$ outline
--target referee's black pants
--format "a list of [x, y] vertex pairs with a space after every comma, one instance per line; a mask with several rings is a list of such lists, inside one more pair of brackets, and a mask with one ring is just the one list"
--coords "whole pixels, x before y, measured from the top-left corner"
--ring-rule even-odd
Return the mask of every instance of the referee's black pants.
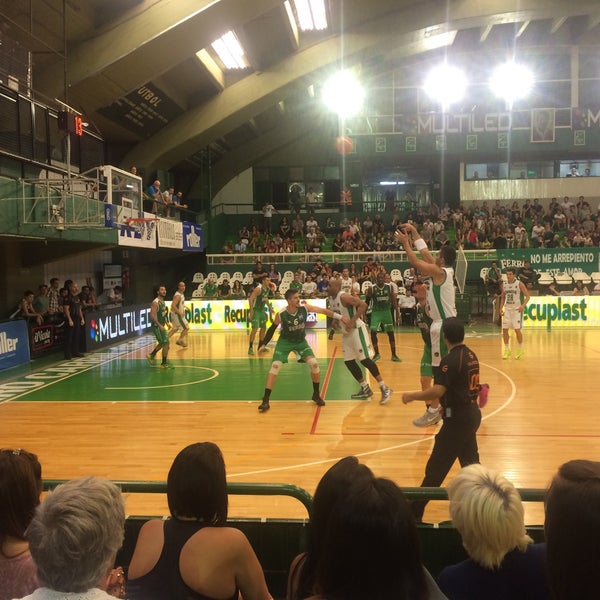
[[[442, 427], [436, 436], [432, 452], [426, 466], [425, 475], [420, 487], [439, 487], [450, 470], [456, 459], [458, 459], [462, 467], [479, 462], [479, 457], [476, 434], [481, 422], [481, 412], [478, 406], [474, 404], [451, 409], [451, 416], [444, 415]], [[427, 500], [417, 500], [412, 502], [412, 509], [416, 520], [421, 522]]]

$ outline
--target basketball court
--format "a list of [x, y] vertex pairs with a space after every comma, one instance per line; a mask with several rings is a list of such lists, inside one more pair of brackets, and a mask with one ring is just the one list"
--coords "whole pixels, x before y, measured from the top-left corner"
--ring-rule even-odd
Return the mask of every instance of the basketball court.
[[[150, 366], [145, 357], [155, 343], [149, 335], [68, 362], [49, 357], [22, 368], [2, 372], [0, 386], [0, 435], [3, 447], [22, 447], [39, 454], [45, 479], [64, 479], [92, 474], [115, 480], [164, 481], [173, 458], [188, 443], [212, 440], [222, 448], [230, 482], [294, 483], [312, 493], [325, 470], [341, 457], [354, 453], [378, 475], [391, 478], [403, 487], [419, 486], [438, 426], [418, 430], [411, 421], [423, 413], [423, 404], [402, 405], [401, 392], [419, 388], [419, 365], [423, 343], [416, 330], [405, 328], [395, 334], [401, 363], [392, 363], [386, 335], [378, 336], [382, 359], [377, 363], [386, 382], [395, 392], [387, 406], [380, 405], [377, 383], [371, 382], [375, 395], [370, 402], [349, 399], [358, 387], [343, 363], [339, 333], [329, 342], [326, 330], [310, 331], [307, 337], [319, 361], [325, 407], [319, 408], [311, 400], [312, 390], [308, 367], [292, 358], [282, 369], [271, 397], [271, 410], [264, 414], [257, 412], [272, 354], [247, 356], [248, 338], [245, 332], [191, 332], [186, 350], [173, 344], [169, 358], [175, 368], [171, 371]], [[592, 406], [600, 351], [600, 330], [593, 328], [578, 329], [524, 330], [525, 356], [520, 360], [502, 360], [500, 330], [492, 325], [470, 326], [466, 343], [480, 356], [482, 382], [490, 383], [491, 391], [478, 435], [481, 462], [505, 473], [519, 488], [545, 488], [559, 464], [573, 458], [595, 458], [600, 450], [600, 413]], [[230, 516], [304, 518], [307, 510], [294, 499], [274, 497], [231, 496]], [[140, 515], [169, 514], [163, 496], [131, 494], [127, 499], [128, 513]], [[424, 519], [437, 522], [448, 518], [446, 503], [436, 502], [429, 505]], [[527, 523], [543, 522], [541, 503], [527, 505]]]

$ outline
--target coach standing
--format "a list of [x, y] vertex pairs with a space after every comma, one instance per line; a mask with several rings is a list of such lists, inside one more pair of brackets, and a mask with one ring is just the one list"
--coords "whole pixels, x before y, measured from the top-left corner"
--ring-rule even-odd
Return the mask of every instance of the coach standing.
[[[479, 362], [476, 354], [464, 344], [464, 325], [458, 317], [451, 317], [444, 320], [442, 326], [442, 335], [449, 349], [448, 354], [442, 358], [439, 368], [434, 370], [434, 386], [426, 390], [403, 393], [403, 403], [419, 400], [440, 400], [442, 410], [443, 424], [435, 439], [434, 447], [426, 466], [425, 475], [420, 487], [439, 487], [458, 457], [461, 467], [480, 462], [476, 437], [481, 420], [481, 414], [478, 404], [479, 386]], [[413, 513], [417, 521], [421, 521], [427, 501], [418, 499], [412, 503]]]
[[85, 324], [79, 292], [77, 283], [70, 283], [69, 292], [65, 299], [63, 308], [66, 319], [66, 323], [64, 349], [64, 355], [65, 359], [70, 360], [74, 357], [83, 357], [82, 351], [84, 342], [83, 337], [83, 328]]

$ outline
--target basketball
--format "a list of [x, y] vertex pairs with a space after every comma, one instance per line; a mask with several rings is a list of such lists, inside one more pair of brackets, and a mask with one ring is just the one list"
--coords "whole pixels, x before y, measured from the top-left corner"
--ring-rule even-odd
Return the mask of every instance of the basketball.
[[335, 146], [336, 150], [340, 155], [344, 156], [352, 152], [354, 148], [354, 144], [351, 138], [347, 136], [338, 136], [335, 141]]

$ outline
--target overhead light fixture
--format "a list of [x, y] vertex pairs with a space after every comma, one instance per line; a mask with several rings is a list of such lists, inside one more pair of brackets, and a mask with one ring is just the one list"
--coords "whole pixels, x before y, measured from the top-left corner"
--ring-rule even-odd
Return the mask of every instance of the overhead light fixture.
[[297, 25], [301, 31], [306, 31], [325, 30], [328, 26], [326, 10], [324, 0], [292, 0], [293, 4], [293, 10], [289, 0], [285, 0], [285, 7], [289, 17], [293, 15]]
[[322, 95], [323, 102], [331, 111], [336, 113], [343, 118], [355, 116], [361, 110], [365, 95], [364, 90], [352, 72], [348, 70], [344, 70], [338, 72], [328, 79], [323, 86]]
[[532, 72], [525, 66], [512, 62], [508, 62], [496, 68], [490, 81], [490, 86], [493, 92], [498, 96], [502, 98], [510, 105], [516, 100], [527, 96], [533, 87], [534, 79]]
[[213, 42], [211, 45], [226, 69], [246, 69], [249, 65], [242, 47], [234, 32], [230, 30], [220, 38]]
[[454, 103], [459, 101], [464, 95], [467, 85], [467, 81], [463, 71], [456, 67], [447, 64], [443, 64], [431, 70], [425, 82], [424, 88], [428, 96], [437, 101], [445, 108]]

